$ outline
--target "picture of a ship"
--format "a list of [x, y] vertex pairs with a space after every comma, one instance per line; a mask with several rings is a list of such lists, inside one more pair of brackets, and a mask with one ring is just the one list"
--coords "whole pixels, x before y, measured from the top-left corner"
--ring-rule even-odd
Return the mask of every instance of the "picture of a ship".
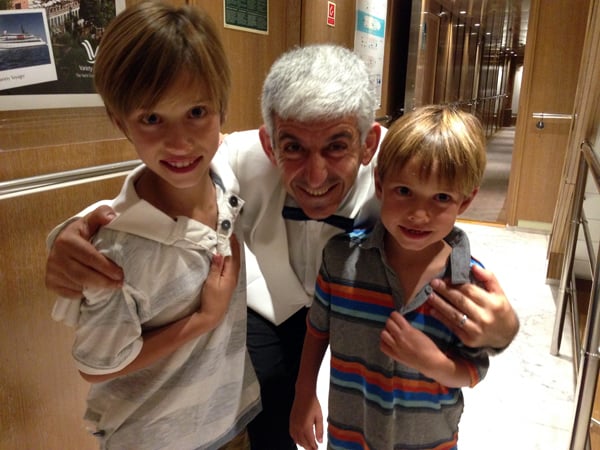
[[21, 26], [21, 33], [10, 33], [5, 30], [3, 32], [0, 36], [0, 50], [14, 49], [19, 48], [34, 47], [43, 45], [47, 44], [38, 36], [28, 33]]

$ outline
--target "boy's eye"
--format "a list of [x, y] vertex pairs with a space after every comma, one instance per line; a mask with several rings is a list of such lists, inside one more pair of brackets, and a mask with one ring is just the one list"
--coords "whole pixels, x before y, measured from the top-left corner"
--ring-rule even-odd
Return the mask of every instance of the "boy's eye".
[[160, 123], [160, 118], [157, 114], [153, 113], [152, 113], [142, 116], [141, 120], [144, 124], [153, 125], [159, 123]]
[[452, 197], [448, 194], [444, 193], [440, 193], [436, 195], [437, 200], [441, 202], [447, 202], [451, 201]]
[[396, 188], [396, 190], [399, 195], [406, 196], [410, 194], [410, 190], [408, 187], [404, 186], [400, 186]]
[[197, 107], [193, 107], [190, 111], [190, 116], [194, 118], [199, 118], [203, 117], [206, 113], [207, 112], [205, 108], [200, 106], [195, 106]]

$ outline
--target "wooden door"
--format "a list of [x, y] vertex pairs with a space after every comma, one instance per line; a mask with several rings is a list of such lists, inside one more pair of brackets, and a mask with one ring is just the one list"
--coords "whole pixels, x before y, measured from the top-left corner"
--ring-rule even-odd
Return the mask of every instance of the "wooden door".
[[516, 128], [515, 142], [507, 202], [507, 216], [509, 225], [549, 229], [553, 217], [572, 120], [547, 118], [542, 129], [537, 127], [538, 118], [533, 117], [534, 113], [572, 114], [589, 7], [589, 0], [578, 0], [576, 8], [571, 0], [532, 0], [531, 4], [520, 105]]

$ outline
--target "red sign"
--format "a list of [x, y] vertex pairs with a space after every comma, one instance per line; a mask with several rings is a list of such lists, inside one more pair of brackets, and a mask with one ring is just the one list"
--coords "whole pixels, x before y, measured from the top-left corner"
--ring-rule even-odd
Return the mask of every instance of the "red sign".
[[335, 25], [335, 19], [336, 5], [334, 2], [328, 1], [327, 26], [328, 25], [334, 27]]

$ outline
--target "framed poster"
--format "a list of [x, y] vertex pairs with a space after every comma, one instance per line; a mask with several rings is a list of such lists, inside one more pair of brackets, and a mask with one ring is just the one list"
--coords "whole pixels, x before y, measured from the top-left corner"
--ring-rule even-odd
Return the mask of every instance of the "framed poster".
[[0, 90], [40, 83], [50, 81], [55, 81], [57, 77], [49, 31], [47, 26], [46, 13], [45, 9], [32, 10], [0, 11]]
[[110, 20], [125, 7], [125, 0], [9, 0], [0, 4], [0, 31], [0, 110], [16, 110], [102, 106], [102, 101], [94, 91], [92, 71], [97, 48], [104, 30]]

